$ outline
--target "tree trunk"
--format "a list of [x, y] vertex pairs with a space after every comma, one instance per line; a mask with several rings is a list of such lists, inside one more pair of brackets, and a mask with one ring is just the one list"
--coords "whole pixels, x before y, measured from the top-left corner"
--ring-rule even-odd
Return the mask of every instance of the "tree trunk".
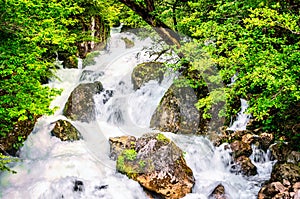
[[147, 5], [145, 6], [141, 5], [137, 3], [133, 0], [118, 0], [128, 6], [130, 8], [143, 18], [143, 20], [149, 24], [150, 26], [154, 27], [154, 29], [162, 38], [168, 45], [176, 45], [178, 49], [179, 47], [180, 49], [180, 39], [179, 35], [175, 32], [173, 30], [160, 20], [155, 17], [152, 12], [155, 10], [154, 1], [155, 0], [146, 0], [143, 2]]

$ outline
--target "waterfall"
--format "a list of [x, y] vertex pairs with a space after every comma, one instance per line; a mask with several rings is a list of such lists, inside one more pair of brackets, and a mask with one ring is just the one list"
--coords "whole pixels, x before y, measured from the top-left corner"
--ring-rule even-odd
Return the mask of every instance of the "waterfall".
[[[151, 117], [160, 100], [171, 84], [174, 76], [171, 74], [165, 78], [161, 84], [156, 81], [150, 81], [137, 91], [133, 90], [130, 77], [133, 67], [140, 63], [152, 60], [144, 49], [152, 45], [151, 39], [139, 40], [134, 34], [124, 33], [114, 33], [111, 37], [107, 51], [100, 52], [100, 56], [96, 58], [96, 64], [82, 69], [59, 69], [56, 74], [57, 78], [52, 80], [48, 86], [55, 88], [64, 88], [63, 93], [52, 102], [51, 107], [60, 107], [53, 115], [40, 118], [33, 131], [26, 141], [20, 151], [20, 161], [10, 166], [18, 174], [11, 174], [3, 171], [0, 176], [0, 198], [7, 199], [16, 198], [41, 199], [64, 198], [92, 198], [115, 199], [123, 198], [130, 199], [144, 199], [149, 198], [138, 183], [117, 172], [115, 168], [115, 162], [109, 159], [109, 151], [108, 138], [113, 136], [128, 135], [140, 136], [144, 133], [154, 131], [148, 127]], [[266, 178], [263, 174], [268, 174], [270, 167], [264, 162], [257, 161], [256, 165], [265, 165], [260, 167], [258, 175], [248, 179], [241, 175], [237, 175], [230, 172], [231, 157], [230, 150], [224, 145], [216, 147], [206, 138], [193, 135], [179, 135], [166, 132], [164, 134], [175, 142], [185, 153], [185, 157], [188, 165], [193, 170], [196, 181], [193, 192], [183, 198], [190, 199], [208, 198], [212, 190], [220, 183], [225, 187], [228, 198], [239, 199], [255, 199], [261, 184], [256, 182]], [[67, 119], [62, 115], [63, 107], [73, 89], [79, 84], [94, 81], [101, 81], [105, 90], [93, 97], [96, 103], [96, 121], [88, 123], [74, 121], [70, 121], [82, 134], [83, 139], [72, 142], [63, 142], [50, 134], [53, 127], [53, 123], [59, 119]], [[135, 42], [134, 48], [126, 49], [123, 39], [123, 36]], [[93, 71], [88, 74], [83, 71]]]
[[235, 131], [240, 130], [246, 130], [247, 123], [248, 123], [251, 117], [251, 115], [246, 113], [245, 112], [248, 107], [248, 104], [246, 100], [242, 99], [240, 99], [241, 103], [241, 111], [238, 113], [236, 121], [234, 121], [232, 125], [228, 128], [226, 129], [229, 130]]

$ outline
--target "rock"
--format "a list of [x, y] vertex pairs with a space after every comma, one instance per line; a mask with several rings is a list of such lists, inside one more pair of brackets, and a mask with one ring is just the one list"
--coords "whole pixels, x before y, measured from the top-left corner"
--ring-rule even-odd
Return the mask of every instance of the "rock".
[[127, 48], [132, 48], [134, 46], [134, 42], [131, 40], [125, 37], [120, 38], [124, 41], [126, 49]]
[[260, 147], [265, 151], [268, 149], [273, 142], [274, 141], [274, 137], [273, 134], [269, 133], [261, 133], [259, 137], [260, 138], [259, 143], [260, 143]]
[[236, 168], [235, 168], [231, 171], [234, 171], [238, 173], [241, 173], [246, 176], [253, 176], [257, 174], [257, 167], [251, 162], [250, 158], [243, 155], [235, 159], [236, 164]]
[[250, 145], [251, 144], [248, 144], [244, 142], [236, 140], [237, 141], [232, 142], [230, 145], [233, 153], [233, 157], [236, 158], [240, 157], [241, 156], [245, 156], [249, 157], [252, 153], [252, 149]]
[[74, 184], [73, 191], [78, 192], [80, 192], [84, 191], [84, 186], [83, 182], [79, 180], [75, 180]]
[[133, 148], [124, 150], [117, 158], [117, 170], [122, 173], [127, 175], [130, 178], [140, 183], [149, 193], [153, 192], [159, 195], [160, 197], [168, 199], [175, 199], [184, 197], [186, 194], [191, 192], [195, 181], [194, 179], [192, 170], [187, 166], [183, 156], [183, 151], [162, 134], [147, 134], [137, 139]]
[[163, 131], [167, 132], [180, 133], [193, 133], [206, 132], [207, 121], [200, 116], [202, 115], [200, 111], [196, 109], [195, 104], [198, 100], [198, 99], [192, 88], [188, 87], [180, 87], [173, 84], [168, 90], [163, 97], [151, 118], [150, 127]]
[[279, 182], [274, 182], [272, 183], [271, 183], [262, 187], [258, 194], [258, 199], [265, 199], [286, 198], [290, 198], [289, 195], [287, 188]]
[[93, 83], [87, 83], [78, 85], [72, 92], [68, 99], [68, 100], [64, 108], [63, 113], [66, 117], [73, 120], [77, 120], [83, 122], [89, 122], [93, 120], [95, 120], [95, 103], [93, 97], [94, 94], [100, 93], [103, 89], [101, 82], [95, 82]]
[[300, 167], [294, 164], [290, 163], [276, 163], [273, 167], [273, 169], [271, 175], [271, 182], [278, 182], [276, 181], [283, 183], [283, 181], [284, 179], [288, 181], [292, 184], [297, 183], [295, 182], [300, 182]]
[[63, 141], [70, 141], [79, 140], [81, 136], [79, 131], [69, 122], [65, 120], [59, 120], [55, 122], [55, 126], [53, 130], [52, 129], [51, 134], [59, 138]]
[[221, 184], [219, 184], [213, 191], [209, 197], [209, 199], [228, 199], [225, 194], [225, 189], [223, 185]]
[[119, 137], [113, 137], [109, 138], [110, 148], [110, 158], [114, 160], [116, 160], [119, 155], [126, 149], [130, 149], [135, 148], [135, 146], [136, 138], [133, 136], [123, 136]]
[[285, 163], [277, 162], [273, 167], [273, 169], [271, 174], [271, 178], [267, 184], [263, 186], [259, 192], [258, 197], [260, 199], [279, 198], [277, 199], [282, 198], [295, 199], [300, 197], [300, 167], [292, 163]]
[[271, 152], [275, 159], [279, 161], [280, 162], [286, 162], [287, 160], [288, 155], [292, 152], [291, 148], [287, 145], [289, 144], [283, 143], [276, 143], [270, 146], [270, 148]]
[[250, 145], [252, 144], [255, 139], [255, 135], [251, 134], [252, 133], [248, 133], [242, 136], [242, 142], [247, 144]]
[[[74, 31], [75, 28], [78, 32], [79, 26], [83, 34], [89, 34], [93, 41], [86, 41], [80, 40], [76, 41], [77, 51], [76, 55], [72, 55], [72, 54], [66, 51], [58, 52], [58, 59], [63, 62], [63, 66], [66, 68], [78, 68], [78, 62], [77, 57], [81, 58], [83, 59], [87, 57], [88, 53], [95, 51], [103, 50], [106, 45], [106, 41], [109, 35], [109, 30], [110, 30], [109, 26], [105, 21], [102, 16], [95, 14], [89, 14], [92, 13], [93, 5], [86, 8], [84, 13], [78, 14], [74, 16], [79, 22], [75, 25], [77, 28], [73, 26], [69, 26], [70, 31]], [[88, 61], [92, 61], [90, 58]]]
[[143, 86], [143, 85], [151, 80], [156, 80], [160, 83], [161, 83], [164, 77], [165, 68], [163, 63], [159, 62], [145, 62], [147, 63], [142, 63], [138, 65], [134, 68], [131, 76], [131, 80], [133, 85], [133, 89], [136, 90]]
[[102, 71], [96, 71], [88, 70], [84, 70], [84, 72], [83, 70], [80, 78], [80, 81], [88, 81], [93, 82], [95, 81], [100, 77], [104, 75], [104, 72]]
[[[30, 117], [34, 119], [29, 119], [18, 121], [16, 121], [15, 125], [14, 125], [12, 130], [5, 136], [0, 136], [0, 153], [6, 155], [10, 154], [8, 155], [16, 156], [19, 148], [22, 146], [22, 142], [27, 139], [27, 138], [33, 130], [35, 124], [37, 120], [40, 116], [29, 114], [29, 118]], [[21, 139], [21, 140], [18, 139], [22, 138]]]

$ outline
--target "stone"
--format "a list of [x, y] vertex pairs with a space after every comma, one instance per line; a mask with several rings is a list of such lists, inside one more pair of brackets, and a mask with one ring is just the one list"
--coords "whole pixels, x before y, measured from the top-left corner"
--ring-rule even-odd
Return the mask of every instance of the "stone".
[[258, 199], [264, 199], [275, 198], [279, 198], [283, 196], [283, 195], [287, 195], [287, 188], [279, 182], [273, 182], [271, 183], [266, 185], [262, 187], [258, 194]]
[[66, 103], [64, 108], [63, 113], [66, 117], [72, 120], [75, 120], [83, 122], [89, 122], [95, 120], [96, 115], [95, 114], [95, 103], [93, 97], [94, 95], [103, 91], [103, 87], [101, 83], [102, 82], [96, 82], [92, 83], [87, 83], [78, 85], [72, 92], [68, 99], [67, 103]]
[[235, 158], [236, 165], [237, 167], [235, 171], [238, 173], [241, 173], [246, 176], [253, 176], [257, 174], [257, 168], [251, 161], [249, 157], [243, 156], [241, 156], [236, 159]]
[[249, 157], [252, 153], [252, 149], [250, 145], [251, 144], [248, 144], [244, 142], [236, 140], [237, 141], [232, 142], [230, 145], [233, 153], [233, 157], [236, 158], [240, 157], [241, 156], [245, 156]]
[[207, 121], [201, 117], [201, 111], [197, 110], [195, 103], [199, 100], [191, 87], [184, 87], [173, 84], [164, 95], [154, 113], [152, 116], [150, 123], [150, 127], [161, 131], [168, 132], [176, 133], [189, 134], [201, 133], [206, 132]]
[[131, 76], [131, 80], [133, 85], [133, 89], [136, 90], [142, 87], [143, 85], [151, 80], [156, 80], [160, 83], [161, 83], [164, 77], [165, 69], [164, 63], [158, 62], [146, 62], [138, 65], [134, 68]]
[[210, 194], [209, 199], [229, 199], [226, 197], [225, 190], [225, 189], [223, 185], [221, 184], [220, 184], [213, 190], [214, 191]]
[[[116, 166], [118, 171], [126, 175], [130, 178], [138, 182], [146, 190], [150, 193], [152, 192], [163, 198], [170, 199], [175, 199], [184, 197], [188, 193], [190, 193], [195, 182], [192, 170], [187, 165], [183, 156], [183, 151], [161, 133], [155, 134], [146, 134], [136, 140], [135, 144], [131, 144], [131, 149], [125, 149], [118, 157]], [[127, 140], [124, 137], [123, 140]], [[130, 140], [133, 138], [127, 138]]]
[[119, 155], [126, 149], [130, 149], [135, 147], [136, 138], [133, 136], [121, 136], [119, 137], [111, 137], [109, 138], [110, 150], [110, 158], [114, 160], [116, 160]]
[[288, 181], [292, 184], [297, 183], [295, 182], [300, 182], [300, 167], [294, 164], [290, 163], [276, 163], [273, 167], [273, 169], [271, 175], [271, 181], [274, 182], [278, 181], [282, 183], [283, 183], [283, 180], [287, 180]]
[[51, 130], [51, 134], [59, 138], [63, 141], [72, 141], [79, 140], [81, 136], [79, 131], [69, 122], [65, 120], [59, 120], [55, 122], [55, 125], [52, 131]]
[[261, 133], [259, 137], [260, 139], [259, 144], [260, 142], [260, 146], [265, 152], [268, 149], [273, 142], [274, 141], [274, 137], [272, 133]]
[[125, 37], [120, 38], [124, 41], [126, 49], [127, 48], [132, 48], [134, 46], [134, 42], [131, 40]]

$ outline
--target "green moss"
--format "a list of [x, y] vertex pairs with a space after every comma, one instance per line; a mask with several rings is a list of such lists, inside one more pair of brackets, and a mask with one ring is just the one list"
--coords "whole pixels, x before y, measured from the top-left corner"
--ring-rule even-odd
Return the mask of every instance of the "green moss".
[[127, 149], [123, 151], [123, 154], [126, 159], [126, 160], [133, 161], [137, 158], [137, 152], [133, 149]]
[[161, 133], [159, 133], [158, 135], [157, 133], [156, 139], [159, 141], [161, 141], [165, 143], [169, 143], [170, 141], [170, 139], [166, 137], [164, 137], [166, 136]]

